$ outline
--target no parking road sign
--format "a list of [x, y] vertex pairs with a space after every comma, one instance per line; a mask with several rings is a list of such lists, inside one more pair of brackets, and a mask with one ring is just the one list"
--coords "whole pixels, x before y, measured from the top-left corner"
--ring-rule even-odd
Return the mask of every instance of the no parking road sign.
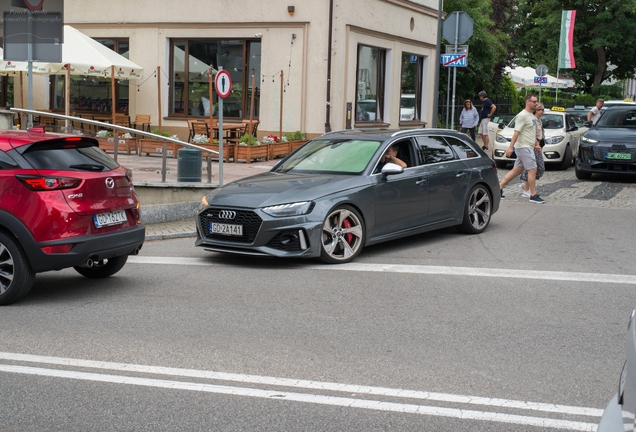
[[534, 83], [543, 84], [547, 84], [548, 80], [549, 79], [545, 76], [535, 76], [534, 79]]
[[232, 83], [230, 75], [226, 70], [219, 70], [216, 75], [215, 80], [215, 86], [217, 93], [219, 97], [224, 99], [231, 93], [232, 87]]
[[443, 66], [456, 67], [467, 67], [467, 54], [441, 54], [441, 62]]

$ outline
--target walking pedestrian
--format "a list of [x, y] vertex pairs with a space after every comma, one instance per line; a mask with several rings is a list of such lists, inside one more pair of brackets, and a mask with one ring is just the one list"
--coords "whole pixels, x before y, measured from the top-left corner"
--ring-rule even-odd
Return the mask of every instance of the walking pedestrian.
[[600, 111], [604, 104], [604, 99], [600, 98], [598, 99], [597, 99], [595, 107], [592, 108], [589, 112], [587, 116], [587, 120], [592, 122], [593, 126], [597, 122], [601, 115], [601, 111]]
[[[545, 144], [545, 137], [541, 119], [545, 109], [544, 104], [539, 102], [535, 107], [536, 129], [536, 135], [537, 143], [535, 143], [534, 151], [537, 167], [537, 171], [535, 179], [539, 180], [545, 172], [545, 165], [542, 150]], [[522, 181], [521, 186], [523, 191], [522, 196], [530, 199], [531, 195], [528, 184], [528, 171], [524, 170], [520, 177]]]
[[505, 199], [503, 188], [512, 180], [521, 174], [525, 169], [528, 173], [528, 178], [527, 182], [530, 192], [530, 202], [541, 204], [545, 201], [540, 198], [536, 191], [536, 181], [537, 165], [534, 150], [535, 145], [537, 144], [536, 133], [536, 124], [537, 120], [534, 114], [534, 109], [538, 101], [537, 96], [531, 93], [525, 97], [525, 108], [515, 117], [515, 125], [512, 139], [506, 153], [506, 157], [510, 158], [514, 150], [517, 156], [514, 166], [504, 177], [500, 182], [500, 193], [501, 199]]
[[464, 108], [461, 113], [459, 121], [460, 125], [460, 129], [462, 133], [470, 132], [469, 133], [474, 142], [476, 138], [475, 129], [479, 123], [479, 115], [476, 108], [475, 108], [470, 100], [466, 99], [464, 102]]
[[488, 151], [489, 147], [488, 126], [490, 119], [494, 114], [496, 110], [496, 106], [488, 97], [486, 91], [482, 91], [477, 94], [482, 102], [482, 108], [480, 116], [479, 134], [481, 135], [483, 143], [482, 150]]

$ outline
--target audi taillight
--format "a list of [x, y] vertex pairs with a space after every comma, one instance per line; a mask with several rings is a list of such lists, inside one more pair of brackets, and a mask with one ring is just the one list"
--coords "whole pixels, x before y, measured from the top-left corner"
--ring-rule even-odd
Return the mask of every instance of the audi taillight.
[[30, 190], [35, 191], [49, 191], [76, 188], [82, 183], [82, 179], [63, 177], [17, 175], [15, 177]]

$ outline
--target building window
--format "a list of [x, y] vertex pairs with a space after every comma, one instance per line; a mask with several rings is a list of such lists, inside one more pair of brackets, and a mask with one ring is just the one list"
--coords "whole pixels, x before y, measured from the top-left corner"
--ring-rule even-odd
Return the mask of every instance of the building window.
[[421, 121], [421, 101], [424, 57], [407, 53], [402, 53], [402, 60], [401, 84], [400, 105], [400, 121]]
[[384, 100], [386, 57], [386, 50], [379, 48], [362, 45], [358, 45], [357, 73], [356, 112], [356, 122], [381, 122], [384, 118]]
[[[254, 118], [259, 116], [261, 49], [260, 40], [246, 40], [196, 39], [178, 40], [171, 40], [170, 53], [170, 115], [193, 117], [218, 116], [218, 96], [214, 90], [210, 102], [209, 80], [208, 71], [211, 66], [216, 71], [221, 67], [229, 72], [232, 80], [232, 93], [223, 101], [224, 117], [244, 118], [250, 115], [252, 92], [254, 92]], [[255, 88], [252, 90], [252, 69], [255, 69]], [[214, 78], [211, 83], [214, 87]]]
[[[112, 103], [111, 78], [106, 78], [82, 76], [71, 76], [70, 91], [70, 110], [82, 112], [101, 112], [112, 113]], [[51, 109], [65, 110], [65, 75], [51, 75]], [[115, 80], [115, 93], [117, 112], [128, 114], [129, 110], [129, 80]], [[94, 38], [97, 42], [128, 58], [129, 42], [128, 38], [112, 39]]]
[[14, 83], [15, 81], [13, 77], [5, 76], [0, 76], [0, 106], [5, 107], [14, 107]]

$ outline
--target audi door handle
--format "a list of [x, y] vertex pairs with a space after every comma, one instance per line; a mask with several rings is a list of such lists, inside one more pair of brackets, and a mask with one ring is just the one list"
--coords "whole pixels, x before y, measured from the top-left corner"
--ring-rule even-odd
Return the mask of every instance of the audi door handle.
[[417, 181], [416, 180], [416, 185], [422, 185], [427, 183], [427, 179], [421, 179]]
[[458, 172], [456, 175], [457, 178], [461, 177], [466, 176], [466, 173], [464, 172]]

